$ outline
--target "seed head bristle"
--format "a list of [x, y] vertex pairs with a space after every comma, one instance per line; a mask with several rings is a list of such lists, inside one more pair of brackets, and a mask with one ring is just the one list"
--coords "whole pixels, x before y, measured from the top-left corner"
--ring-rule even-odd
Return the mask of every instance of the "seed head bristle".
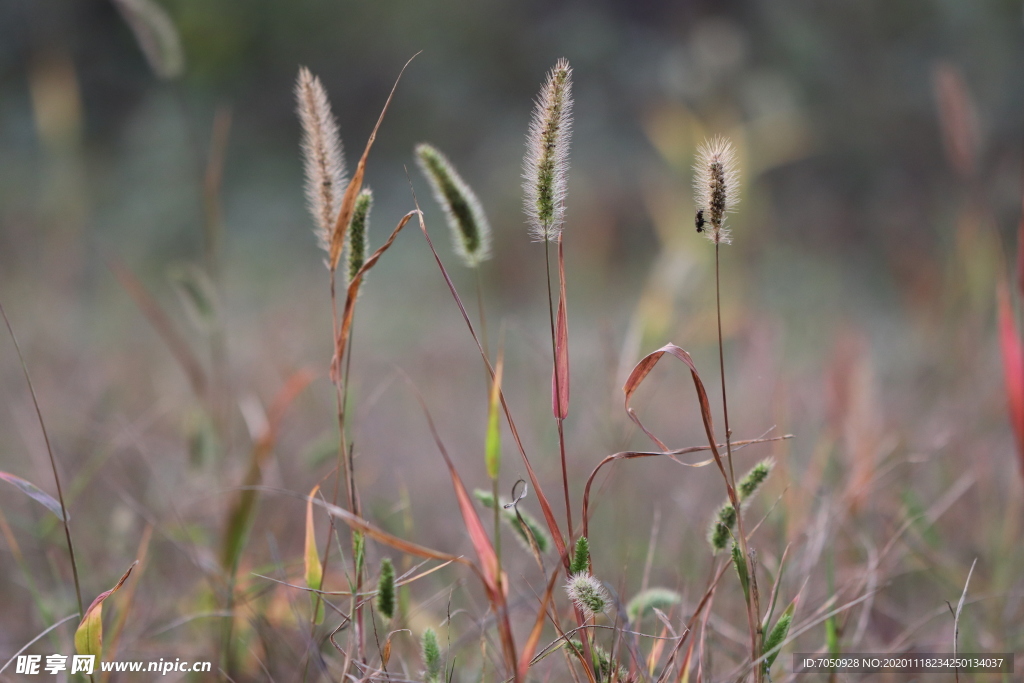
[[435, 198], [444, 211], [452, 234], [455, 251], [468, 267], [473, 268], [490, 258], [491, 237], [489, 224], [480, 202], [473, 191], [463, 180], [446, 157], [432, 145], [421, 143], [415, 149], [417, 163], [430, 184]]
[[606, 591], [600, 581], [593, 576], [584, 572], [579, 572], [571, 576], [566, 586], [568, 596], [583, 615], [589, 619], [595, 615], [604, 611], [609, 599]]
[[572, 119], [572, 71], [567, 60], [561, 58], [550, 72], [537, 98], [529, 131], [523, 169], [524, 187], [524, 203], [532, 237], [536, 241], [556, 240], [563, 227]]
[[363, 188], [357, 197], [346, 238], [348, 255], [348, 280], [350, 284], [366, 261], [368, 250], [368, 238], [369, 214], [373, 204], [373, 194], [371, 188]]
[[716, 137], [706, 141], [698, 148], [697, 159], [694, 165], [694, 190], [696, 209], [702, 214], [706, 227], [702, 231], [711, 242], [729, 244], [731, 241], [729, 229], [726, 225], [726, 216], [734, 210], [739, 198], [739, 174], [737, 166], [735, 149], [727, 138]]
[[346, 182], [345, 162], [342, 143], [326, 92], [318, 77], [314, 76], [305, 66], [299, 70], [295, 88], [297, 111], [303, 131], [302, 148], [304, 162], [306, 195], [308, 206], [314, 220], [315, 230], [321, 248], [329, 252], [332, 232]]

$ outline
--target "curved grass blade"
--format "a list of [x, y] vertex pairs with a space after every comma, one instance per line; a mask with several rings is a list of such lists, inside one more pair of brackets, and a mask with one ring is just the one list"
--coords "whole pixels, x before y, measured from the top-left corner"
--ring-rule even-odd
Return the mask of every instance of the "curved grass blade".
[[420, 53], [418, 52], [405, 63], [394, 84], [368, 140], [355, 172], [343, 196], [338, 216], [331, 237], [329, 256], [331, 270], [335, 271], [342, 252], [348, 227], [353, 214], [357, 198], [361, 190], [368, 156], [375, 141], [376, 135], [391, 102], [398, 84], [407, 67]]
[[87, 609], [75, 633], [74, 639], [77, 655], [92, 655], [99, 659], [102, 655], [102, 608], [103, 602], [121, 587], [129, 577], [133, 568], [139, 563], [136, 559], [113, 588], [98, 595]]
[[406, 214], [399, 222], [385, 243], [380, 246], [364, 263], [360, 269], [354, 274], [348, 286], [342, 323], [335, 342], [335, 353], [331, 367], [332, 381], [340, 381], [341, 364], [350, 334], [354, 315], [355, 305], [363, 278], [368, 271], [379, 261], [381, 257], [389, 248], [413, 215], [420, 211], [417, 209]]
[[643, 425], [630, 405], [632, 396], [646, 377], [662, 357], [667, 354], [675, 357], [687, 365], [690, 370], [694, 385], [699, 401], [702, 420], [713, 457], [725, 480], [732, 500], [736, 496], [725, 471], [714, 434], [714, 427], [709, 400], [702, 381], [691, 357], [684, 349], [673, 344], [669, 343], [641, 359], [630, 374], [623, 388], [625, 396], [625, 409], [631, 420], [653, 441], [664, 451], [669, 450], [667, 446]]
[[[675, 456], [710, 450], [710, 446], [703, 445], [682, 448], [669, 451], [626, 451], [607, 456], [597, 465], [588, 478], [585, 488], [583, 500], [583, 536], [588, 535], [589, 511], [589, 502], [592, 485], [598, 473], [605, 465], [621, 460], [654, 457], [668, 457], [678, 464], [689, 467], [697, 468], [706, 466], [716, 462], [713, 458], [691, 463], [681, 461]], [[742, 447], [753, 444], [790, 439], [792, 434], [768, 438], [761, 438], [732, 442], [734, 451]], [[719, 448], [723, 448], [725, 444], [718, 444]]]
[[30, 497], [43, 505], [57, 516], [57, 518], [63, 521], [69, 521], [65, 518], [65, 514], [59, 501], [54, 498], [26, 480], [4, 471], [0, 471], [0, 479], [6, 481], [16, 487]]
[[487, 429], [485, 441], [485, 463], [488, 477], [493, 480], [497, 479], [500, 472], [501, 450], [500, 415], [499, 409], [503, 368], [503, 360], [499, 355], [490, 392]]
[[[557, 549], [567, 570], [569, 566], [569, 558], [563, 538], [549, 501], [546, 496], [526, 453], [503, 393], [499, 391], [501, 404], [512, 435], [520, 454], [548, 526]], [[478, 337], [463, 303], [431, 240], [417, 202], [417, 209], [420, 228], [451, 293], [492, 378], [494, 374], [494, 370]]]
[[[319, 591], [322, 584], [322, 565], [315, 539], [315, 528], [313, 518], [313, 502], [319, 489], [319, 484], [310, 491], [306, 512], [304, 565], [306, 586], [314, 591]], [[323, 601], [317, 593], [311, 593], [311, 600], [315, 614], [313, 623], [318, 624], [323, 623], [324, 615]]]
[[505, 591], [507, 584], [503, 577], [496, 553], [469, 495], [441, 440], [425, 402], [413, 385], [414, 391], [427, 420], [432, 436], [448, 467], [456, 497], [464, 523], [482, 567], [484, 580], [492, 607], [498, 619], [498, 624], [507, 666], [512, 670], [514, 679], [519, 680], [516, 650], [509, 618]]
[[547, 614], [547, 608], [553, 594], [554, 586], [560, 572], [557, 567], [552, 573], [546, 588], [534, 625], [522, 651], [518, 666], [518, 676], [524, 681], [542, 634], [543, 627]]

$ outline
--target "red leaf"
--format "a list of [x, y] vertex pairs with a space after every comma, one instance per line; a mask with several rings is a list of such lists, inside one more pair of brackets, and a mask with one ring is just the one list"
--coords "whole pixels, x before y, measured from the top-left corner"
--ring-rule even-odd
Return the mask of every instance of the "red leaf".
[[562, 233], [558, 238], [558, 264], [560, 291], [556, 322], [555, 364], [552, 376], [552, 409], [556, 419], [565, 419], [568, 413], [570, 388], [569, 377], [568, 336], [566, 304], [566, 289]]
[[1024, 352], [1017, 329], [1007, 284], [1003, 281], [998, 288], [998, 320], [999, 338], [1003, 364], [1005, 385], [1007, 396], [1009, 417], [1016, 439], [1022, 469], [1024, 473]]

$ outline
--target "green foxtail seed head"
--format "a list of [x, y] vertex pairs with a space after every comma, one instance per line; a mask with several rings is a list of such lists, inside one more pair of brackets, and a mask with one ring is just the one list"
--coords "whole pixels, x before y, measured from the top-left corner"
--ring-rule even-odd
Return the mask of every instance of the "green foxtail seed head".
[[320, 246], [329, 253], [336, 217], [340, 208], [341, 196], [347, 183], [342, 143], [326, 92], [319, 79], [303, 66], [299, 72], [295, 88], [298, 115], [303, 129], [302, 150], [304, 162], [306, 195], [308, 206], [314, 220], [315, 230]]
[[595, 615], [604, 611], [608, 601], [608, 596], [606, 590], [598, 579], [584, 572], [580, 572], [572, 575], [566, 585], [566, 591], [570, 599], [585, 617], [589, 619]]
[[348, 280], [350, 284], [366, 261], [368, 249], [368, 240], [367, 236], [369, 223], [369, 214], [373, 204], [373, 194], [371, 189], [363, 188], [358, 195], [354, 206], [353, 213], [347, 233], [348, 263]]
[[576, 542], [572, 561], [570, 567], [570, 573], [574, 574], [587, 572], [589, 569], [589, 544], [588, 540], [585, 536], [581, 536]]
[[377, 604], [378, 610], [383, 617], [390, 619], [394, 616], [395, 608], [395, 573], [393, 565], [389, 558], [384, 558], [381, 563], [378, 583]]
[[[531, 550], [531, 538], [539, 553], [546, 553], [552, 544], [551, 539], [547, 532], [534, 517], [520, 508], [518, 516], [515, 509], [507, 507], [508, 503], [507, 499], [499, 498], [501, 517], [516, 533], [516, 537], [528, 551]], [[483, 506], [490, 509], [494, 509], [494, 498], [491, 492], [480, 489], [474, 489], [474, 495]]]
[[531, 235], [535, 241], [552, 241], [557, 239], [563, 225], [572, 119], [572, 71], [567, 60], [561, 58], [550, 72], [537, 98], [529, 131], [523, 169], [525, 211], [529, 221]]
[[729, 230], [725, 224], [727, 214], [733, 211], [738, 200], [738, 190], [739, 176], [734, 148], [728, 138], [716, 137], [711, 140], [707, 140], [698, 148], [697, 159], [694, 165], [694, 190], [695, 202], [698, 213], [697, 229], [715, 244], [731, 242]]
[[444, 211], [452, 234], [455, 251], [468, 267], [474, 268], [490, 257], [491, 237], [489, 224], [481, 205], [474, 192], [463, 180], [446, 157], [434, 147], [426, 143], [420, 143], [415, 149], [417, 163], [430, 184], [435, 198]]
[[[735, 526], [737, 518], [736, 511], [730, 502], [726, 502], [718, 511], [710, 527], [708, 539], [714, 553], [716, 553], [724, 549], [732, 537], [731, 529]], [[741, 478], [737, 485], [737, 494], [742, 505], [747, 502], [767, 479], [774, 465], [774, 461], [770, 458], [766, 458], [758, 463]]]
[[769, 476], [774, 465], [774, 460], [770, 458], [766, 458], [755, 465], [740, 481], [738, 485], [738, 494], [741, 501], [744, 501], [754, 494]]
[[733, 536], [731, 530], [736, 522], [736, 512], [731, 503], [725, 503], [718, 511], [710, 527], [708, 539], [714, 553], [717, 553], [724, 549]]
[[682, 598], [678, 592], [663, 587], [656, 587], [645, 590], [633, 597], [627, 605], [627, 614], [630, 620], [634, 621], [655, 609], [666, 611], [673, 606], [680, 603]]
[[422, 639], [422, 652], [426, 670], [426, 679], [427, 683], [441, 683], [442, 663], [441, 654], [436, 633], [433, 628], [428, 627], [424, 633]]

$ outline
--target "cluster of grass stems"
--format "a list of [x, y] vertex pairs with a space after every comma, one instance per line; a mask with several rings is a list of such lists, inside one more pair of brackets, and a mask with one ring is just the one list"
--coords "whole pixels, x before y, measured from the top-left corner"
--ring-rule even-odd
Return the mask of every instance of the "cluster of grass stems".
[[[306, 507], [302, 578], [256, 576], [263, 584], [309, 594], [294, 672], [295, 680], [422, 680], [432, 683], [464, 678], [459, 643], [478, 637], [484, 651], [477, 662], [480, 680], [525, 682], [548, 657], [560, 653], [566, 671], [555, 676], [577, 682], [703, 680], [705, 633], [716, 596], [731, 575], [746, 616], [749, 655], [730, 672], [729, 680], [766, 681], [782, 647], [800, 632], [824, 624], [829, 652], [839, 652], [837, 616], [868, 594], [840, 607], [830, 602], [796, 626], [797, 595], [781, 594], [786, 549], [768, 585], [753, 546], [758, 524], [752, 524], [746, 506], [773, 469], [767, 458], [738, 478], [734, 462], [736, 450], [789, 436], [734, 439], [730, 428], [721, 304], [721, 247], [731, 242], [727, 218], [739, 199], [737, 159], [730, 141], [717, 137], [701, 147], [694, 169], [696, 229], [712, 242], [723, 435], [716, 433], [712, 401], [692, 356], [669, 341], [637, 362], [623, 387], [625, 413], [656, 448], [618, 452], [601, 460], [584, 483], [579, 513], [575, 515], [564, 425], [570, 409], [569, 335], [565, 260], [567, 180], [572, 118], [572, 69], [563, 59], [550, 70], [537, 98], [523, 166], [524, 204], [531, 237], [543, 246], [551, 356], [551, 411], [556, 431], [564, 512], [548, 495], [551, 484], [538, 478], [503, 390], [504, 350], [489, 343], [481, 271], [492, 256], [491, 229], [481, 202], [442, 151], [427, 143], [415, 147], [415, 158], [449, 224], [455, 255], [476, 274], [476, 313], [471, 315], [433, 242], [414, 191], [409, 210], [381, 245], [371, 252], [369, 234], [373, 194], [364, 182], [371, 149], [399, 82], [393, 88], [352, 174], [348, 175], [338, 127], [325, 88], [311, 72], [301, 69], [296, 87], [311, 212], [327, 268], [333, 354], [328, 370], [335, 397], [337, 446], [333, 470], [300, 495]], [[418, 226], [482, 359], [488, 409], [482, 460], [491, 488], [469, 493], [435, 426], [427, 403], [410, 381], [451, 480], [452, 492], [473, 549], [473, 557], [431, 548], [381, 529], [365, 515], [350, 426], [353, 333], [364, 279], [411, 221]], [[694, 465], [716, 467], [721, 478], [723, 503], [717, 512], [708, 511], [708, 542], [715, 562], [709, 579], [688, 603], [676, 589], [646, 586], [624, 602], [610, 587], [607, 569], [593, 562], [592, 548], [607, 541], [591, 524], [592, 484], [606, 465], [639, 458], [671, 458], [710, 452], [710, 458]], [[221, 618], [214, 654], [225, 680], [239, 680], [253, 673], [239, 633], [240, 602], [250, 599], [240, 585], [240, 567], [263, 487], [262, 469], [274, 449], [285, 411], [315, 376], [302, 370], [288, 379], [254, 436], [250, 462], [225, 516], [218, 570], [210, 572], [210, 599]], [[644, 425], [630, 401], [658, 362], [666, 356], [682, 361], [690, 373], [707, 442], [684, 448], [670, 448]], [[132, 568], [86, 609], [60, 472], [24, 360], [22, 365], [49, 454], [58, 498], [54, 499], [23, 479], [1, 472], [5, 479], [51, 509], [63, 527], [78, 610], [43, 634], [68, 621], [77, 622], [76, 650], [113, 659], [128, 610], [123, 609], [112, 636], [103, 642], [102, 603], [127, 581]], [[203, 268], [181, 274], [181, 290], [198, 317], [206, 320], [214, 368], [225, 353], [217, 306], [220, 286], [218, 188], [231, 113], [219, 111], [207, 172], [207, 261]], [[489, 606], [473, 632], [459, 633], [450, 619], [414, 634], [402, 616], [405, 594], [419, 579], [455, 564], [477, 583]], [[210, 417], [209, 431], [224, 440], [231, 386], [205, 367], [140, 281], [115, 260], [114, 273], [177, 357]], [[515, 629], [512, 597], [526, 593], [505, 570], [509, 548], [501, 545], [502, 527], [507, 525], [546, 580], [523, 626]], [[502, 496], [502, 433], [510, 435], [527, 476]], [[422, 562], [397, 565], [386, 556], [376, 568], [367, 563], [369, 543]], [[1019, 373], [1020, 345], [1004, 312], [1004, 353]], [[1012, 407], [1024, 416], [1024, 395], [1008, 372]], [[534, 518], [520, 503], [528, 494], [541, 506], [541, 519]], [[397, 666], [392, 647], [411, 654]], [[151, 527], [137, 553], [144, 560]], [[11, 338], [15, 335], [4, 309], [0, 309]]]

